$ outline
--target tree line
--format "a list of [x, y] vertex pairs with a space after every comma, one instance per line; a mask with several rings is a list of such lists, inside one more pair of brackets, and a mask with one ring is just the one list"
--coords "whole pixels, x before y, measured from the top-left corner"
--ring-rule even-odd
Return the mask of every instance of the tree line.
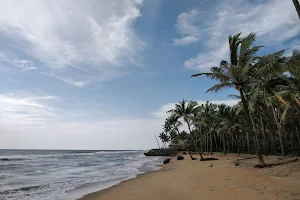
[[[300, 51], [294, 50], [291, 55], [285, 55], [285, 50], [281, 50], [273, 53], [262, 56], [258, 56], [259, 52], [263, 46], [254, 46], [255, 34], [251, 33], [244, 37], [239, 33], [234, 35], [230, 35], [228, 40], [230, 53], [228, 61], [222, 60], [219, 66], [213, 67], [208, 72], [195, 74], [191, 77], [205, 76], [218, 82], [206, 91], [209, 92], [218, 92], [230, 88], [234, 88], [238, 93], [229, 96], [240, 100], [238, 104], [232, 107], [224, 105], [217, 105], [209, 102], [200, 105], [196, 102], [183, 100], [176, 104], [174, 109], [168, 111], [169, 115], [163, 126], [163, 132], [158, 136], [164, 144], [172, 140], [172, 144], [181, 141], [189, 153], [192, 160], [193, 158], [191, 151], [195, 151], [199, 153], [200, 158], [203, 159], [203, 152], [219, 152], [252, 153], [256, 153], [258, 160], [258, 165], [262, 167], [267, 166], [264, 161], [262, 155], [300, 155]], [[185, 131], [181, 128], [185, 123], [187, 131]]]

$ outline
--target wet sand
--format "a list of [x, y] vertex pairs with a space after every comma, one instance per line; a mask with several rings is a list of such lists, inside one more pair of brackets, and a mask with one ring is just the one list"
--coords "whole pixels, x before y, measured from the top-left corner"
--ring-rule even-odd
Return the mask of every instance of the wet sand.
[[[234, 161], [239, 157], [231, 156], [222, 156], [220, 154], [217, 161], [209, 161], [201, 162], [198, 160], [191, 161], [186, 154], [185, 160], [179, 161], [173, 158], [170, 164], [164, 165], [161, 170], [140, 175], [137, 178], [125, 181], [120, 184], [104, 190], [84, 196], [81, 200], [201, 200], [252, 200], [265, 199], [269, 200], [282, 199], [300, 200], [300, 162], [292, 163], [265, 169], [257, 169], [253, 167], [257, 159], [252, 159], [241, 161], [239, 166], [235, 166]], [[264, 159], [268, 162], [272, 162], [276, 161], [277, 157], [269, 157]]]

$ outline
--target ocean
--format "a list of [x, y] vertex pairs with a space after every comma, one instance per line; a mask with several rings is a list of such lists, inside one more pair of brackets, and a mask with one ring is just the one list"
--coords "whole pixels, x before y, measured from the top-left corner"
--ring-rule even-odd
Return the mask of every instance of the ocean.
[[[117, 184], [125, 180], [136, 177], [136, 175], [150, 171], [156, 170], [161, 168], [157, 165], [162, 163], [162, 158], [156, 157], [147, 157], [143, 155], [144, 151], [110, 151], [54, 150], [0, 150], [0, 200], [71, 200], [80, 198], [86, 194], [101, 190]], [[8, 161], [3, 160], [7, 157]]]

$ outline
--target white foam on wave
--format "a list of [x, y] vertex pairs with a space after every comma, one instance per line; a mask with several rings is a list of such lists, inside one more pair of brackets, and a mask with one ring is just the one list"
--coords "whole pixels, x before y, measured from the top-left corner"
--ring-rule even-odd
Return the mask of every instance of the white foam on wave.
[[[113, 151], [109, 152], [105, 151], [101, 152], [84, 153], [71, 153], [67, 156], [66, 160], [62, 159], [54, 160], [60, 164], [56, 170], [52, 157], [56, 154], [49, 154], [46, 156], [42, 157], [43, 165], [40, 165], [40, 159], [35, 159], [35, 162], [39, 165], [34, 167], [34, 173], [30, 173], [30, 178], [34, 177], [37, 179], [32, 179], [47, 185], [39, 187], [34, 187], [29, 190], [19, 190], [17, 189], [12, 192], [8, 192], [0, 195], [0, 199], [10, 199], [35, 200], [42, 199], [47, 200], [70, 199], [74, 199], [79, 198], [88, 193], [90, 193], [110, 187], [128, 179], [133, 178], [142, 173], [158, 169], [157, 165], [161, 158], [153, 157], [146, 157], [140, 152]], [[85, 156], [80, 157], [72, 156], [78, 154]], [[90, 157], [86, 155], [92, 155], [100, 155], [100, 156]], [[108, 154], [111, 156], [101, 156], [102, 154]], [[38, 173], [46, 172], [45, 176]], [[32, 161], [27, 160], [26, 163], [32, 163]], [[59, 156], [65, 155], [60, 153]], [[33, 155], [37, 157], [41, 155]], [[143, 168], [146, 164], [147, 168]], [[47, 164], [49, 161], [49, 167]]]

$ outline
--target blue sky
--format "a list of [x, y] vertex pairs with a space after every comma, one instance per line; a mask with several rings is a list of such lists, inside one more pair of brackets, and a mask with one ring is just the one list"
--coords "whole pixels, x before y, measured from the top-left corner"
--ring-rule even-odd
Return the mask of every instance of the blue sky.
[[182, 99], [195, 100], [202, 102], [207, 100], [233, 105], [237, 100], [228, 99], [226, 95], [234, 93], [233, 89], [216, 94], [205, 92], [214, 82], [203, 77], [195, 79], [189, 78], [191, 74], [205, 71], [228, 57], [227, 35], [242, 31], [244, 35], [253, 32], [257, 33], [257, 44], [266, 46], [260, 53], [265, 54], [282, 49], [287, 49], [286, 54], [290, 54], [292, 49], [300, 47], [300, 26], [292, 2], [288, 0], [209, 0], [170, 1], [159, 0], [63, 1], [48, 1], [30, 0], [25, 3], [15, 0], [1, 0], [0, 17], [0, 71], [2, 78], [0, 86], [0, 148], [40, 148], [63, 149], [146, 149], [156, 146], [154, 135], [158, 134], [164, 121], [165, 112], [173, 107], [175, 103]]

